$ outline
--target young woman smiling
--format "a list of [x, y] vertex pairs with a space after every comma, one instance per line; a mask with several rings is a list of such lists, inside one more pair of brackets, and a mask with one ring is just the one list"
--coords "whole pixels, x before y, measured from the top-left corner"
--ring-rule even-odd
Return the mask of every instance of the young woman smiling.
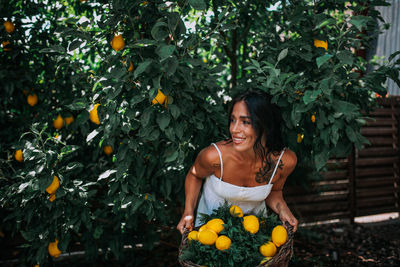
[[[176, 229], [183, 233], [185, 229], [191, 231], [194, 226], [200, 226], [200, 213], [209, 214], [225, 202], [239, 206], [245, 214], [250, 213], [255, 214], [261, 211], [266, 212], [267, 206], [278, 214], [281, 220], [290, 224], [297, 230], [298, 221], [292, 214], [283, 197], [282, 190], [286, 180], [295, 167], [298, 159], [293, 152], [284, 146], [280, 130], [282, 118], [279, 108], [270, 102], [270, 98], [266, 93], [259, 91], [250, 91], [240, 95], [233, 100], [231, 109], [229, 113], [229, 128], [231, 139], [214, 143], [200, 151], [193, 165], [187, 174], [185, 182], [185, 209]], [[203, 181], [205, 180], [201, 196], [198, 205], [196, 218], [195, 211]]]

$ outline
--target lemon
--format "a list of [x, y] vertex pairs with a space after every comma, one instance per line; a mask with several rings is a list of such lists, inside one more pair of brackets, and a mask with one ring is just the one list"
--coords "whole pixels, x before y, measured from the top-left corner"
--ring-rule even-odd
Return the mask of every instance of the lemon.
[[55, 194], [51, 194], [49, 198], [49, 201], [52, 202], [56, 199], [56, 195]]
[[301, 143], [304, 137], [304, 134], [302, 134], [298, 133], [297, 136], [297, 143]]
[[243, 213], [242, 209], [239, 206], [233, 205], [229, 208], [231, 209], [229, 210], [231, 215], [237, 217], [243, 217]]
[[57, 129], [61, 129], [64, 125], [64, 121], [61, 115], [58, 115], [56, 119], [53, 122], [53, 127]]
[[273, 242], [269, 242], [264, 244], [259, 247], [259, 252], [265, 257], [272, 257], [276, 254], [277, 250], [277, 249], [274, 243]]
[[218, 237], [217, 233], [216, 233], [212, 230], [208, 229], [202, 230], [204, 231], [199, 232], [198, 237], [199, 242], [205, 245], [213, 245]]
[[284, 244], [287, 240], [287, 231], [282, 225], [278, 225], [272, 230], [271, 239], [272, 237], [272, 242], [278, 247], [279, 247]]
[[314, 46], [317, 48], [321, 47], [322, 49], [323, 47], [326, 51], [328, 47], [328, 45], [327, 41], [319, 40], [318, 39], [314, 39]]
[[201, 226], [198, 231], [199, 233], [206, 229], [207, 229], [207, 225], [205, 224]]
[[99, 125], [100, 123], [97, 110], [99, 105], [101, 104], [95, 104], [91, 110], [90, 109], [89, 116], [90, 120], [94, 123]]
[[243, 225], [246, 231], [251, 232], [249, 233], [254, 234], [258, 232], [259, 228], [259, 221], [257, 217], [253, 215], [243, 216]]
[[224, 225], [223, 227], [224, 221], [222, 219], [216, 218], [217, 219], [213, 219], [207, 222], [206, 227], [211, 230], [212, 230], [218, 234], [224, 229]]
[[125, 45], [125, 42], [122, 36], [123, 35], [115, 35], [110, 43], [113, 49], [118, 52], [119, 51], [123, 49]]
[[133, 71], [133, 63], [131, 62], [130, 61], [130, 65], [128, 69], [129, 72]]
[[58, 177], [54, 175], [52, 183], [46, 188], [46, 192], [50, 194], [50, 195], [55, 194], [55, 193], [59, 187], [60, 185]]
[[31, 107], [32, 105], [32, 107], [36, 105], [38, 101], [38, 98], [36, 94], [29, 94], [27, 97], [27, 102]]
[[51, 256], [57, 258], [61, 253], [61, 252], [58, 248], [58, 241], [59, 240], [55, 239], [55, 242], [50, 242], [48, 246], [48, 251]]
[[222, 251], [230, 248], [231, 243], [232, 243], [230, 238], [224, 235], [220, 235], [216, 240], [215, 245], [217, 249]]
[[113, 148], [111, 146], [107, 145], [105, 146], [104, 146], [103, 150], [106, 155], [108, 155], [112, 154], [113, 150]]
[[192, 231], [188, 234], [188, 240], [198, 240], [198, 231], [194, 230]]
[[314, 124], [316, 119], [315, 115], [313, 115], [311, 116], [311, 120]]
[[260, 264], [262, 264], [272, 259], [272, 257], [265, 257], [265, 258], [261, 260]]
[[4, 41], [2, 42], [3, 50], [4, 51], [6, 51], [7, 52], [12, 50], [10, 41], [6, 40], [8, 41]]
[[23, 153], [21, 149], [20, 149], [16, 151], [14, 155], [15, 159], [20, 162], [24, 161], [23, 160]]
[[152, 104], [158, 104], [156, 103], [163, 104], [165, 102], [166, 98], [166, 97], [158, 88], [158, 92], [156, 96], [152, 101]]
[[5, 21], [4, 24], [3, 24], [6, 31], [11, 34], [12, 33], [14, 32], [15, 28], [14, 24], [13, 23], [9, 21]]
[[68, 125], [72, 123], [73, 121], [74, 123], [74, 118], [71, 114], [71, 116], [65, 118], [64, 120], [66, 125]]

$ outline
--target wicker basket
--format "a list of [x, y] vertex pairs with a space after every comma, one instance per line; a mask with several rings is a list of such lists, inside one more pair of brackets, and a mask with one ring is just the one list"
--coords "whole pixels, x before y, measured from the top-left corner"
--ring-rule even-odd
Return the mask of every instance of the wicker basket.
[[[288, 233], [288, 237], [286, 243], [282, 246], [280, 248], [277, 254], [269, 261], [262, 264], [255, 266], [258, 267], [281, 267], [288, 266], [290, 260], [293, 254], [293, 239], [294, 235], [293, 230], [293, 226], [287, 223], [285, 225]], [[185, 230], [184, 234], [183, 232], [181, 243], [179, 249], [179, 259], [182, 254], [183, 249], [187, 248], [188, 244], [188, 240], [187, 238], [189, 231]], [[189, 261], [184, 261], [178, 260], [182, 266], [187, 267], [200, 267], [202, 266]]]

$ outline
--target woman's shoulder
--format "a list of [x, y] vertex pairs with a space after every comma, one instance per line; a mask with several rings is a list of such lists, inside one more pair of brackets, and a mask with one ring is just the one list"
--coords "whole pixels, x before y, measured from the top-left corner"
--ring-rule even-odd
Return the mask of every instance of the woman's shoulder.
[[287, 169], [294, 169], [297, 163], [297, 157], [295, 153], [291, 150], [288, 148], [286, 148], [284, 153], [281, 159], [284, 165]]
[[218, 150], [223, 154], [227, 149], [226, 145], [226, 141], [220, 141], [215, 143], [216, 144], [217, 148], [212, 144], [202, 149], [198, 155], [198, 159], [205, 165], [219, 166], [220, 164], [220, 158]]

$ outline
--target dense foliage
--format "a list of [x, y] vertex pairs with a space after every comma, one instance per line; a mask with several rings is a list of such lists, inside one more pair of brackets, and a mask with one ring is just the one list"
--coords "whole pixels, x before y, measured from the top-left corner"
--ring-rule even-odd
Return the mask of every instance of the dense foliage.
[[[300, 162], [321, 169], [330, 156], [348, 153], [352, 145], [362, 146], [365, 140], [359, 133], [364, 120], [361, 111], [373, 108], [375, 92], [385, 95], [384, 82], [388, 76], [398, 82], [398, 62], [393, 61], [369, 73], [365, 72], [368, 62], [362, 55], [370, 42], [379, 32], [377, 21], [381, 16], [372, 8], [376, 5], [385, 5], [384, 1], [260, 1], [191, 0], [167, 1], [96, 0], [55, 1], [1, 0], [0, 5], [1, 25], [6, 21], [12, 22], [16, 29], [12, 32], [0, 25], [1, 48], [0, 53], [0, 80], [3, 96], [0, 103], [0, 200], [3, 232], [22, 236], [25, 241], [19, 259], [31, 265], [53, 261], [47, 252], [48, 243], [58, 239], [60, 249], [63, 253], [83, 248], [91, 261], [97, 258], [99, 249], [105, 252], [102, 256], [123, 262], [125, 258], [124, 247], [143, 243], [143, 249], [152, 249], [161, 232], [173, 232], [182, 206], [184, 177], [197, 152], [211, 142], [227, 137], [226, 104], [230, 97], [239, 91], [256, 88], [268, 91], [282, 110], [285, 123], [283, 130], [287, 145], [297, 153]], [[55, 174], [61, 182], [53, 201], [45, 190], [52, 182]], [[124, 47], [116, 50], [117, 41], [113, 41], [115, 35], [122, 35]], [[14, 152], [20, 148], [23, 152], [23, 162], [14, 160]], [[92, 110], [96, 104], [99, 123], [92, 122], [95, 115]], [[153, 101], [160, 91], [167, 97]], [[32, 98], [35, 94], [38, 99], [37, 104]]]

